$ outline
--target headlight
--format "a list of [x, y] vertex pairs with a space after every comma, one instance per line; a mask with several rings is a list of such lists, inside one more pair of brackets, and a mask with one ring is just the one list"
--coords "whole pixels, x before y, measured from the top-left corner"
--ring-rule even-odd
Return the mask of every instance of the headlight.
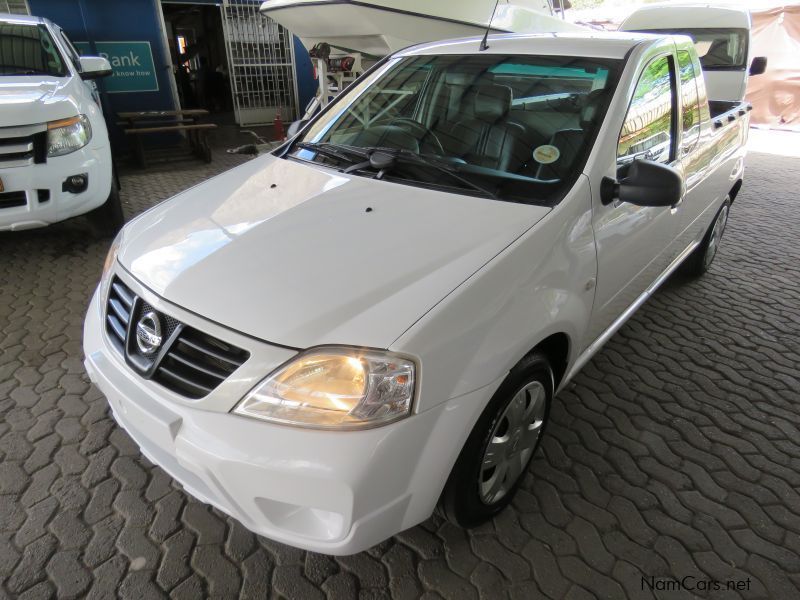
[[71, 118], [49, 122], [48, 125], [48, 144], [47, 153], [48, 157], [55, 157], [65, 155], [78, 150], [88, 144], [92, 136], [91, 126], [88, 119], [85, 115], [80, 115]]
[[233, 411], [237, 414], [284, 424], [321, 429], [361, 429], [382, 425], [406, 416], [410, 413], [415, 383], [414, 362], [383, 351], [341, 347], [321, 347], [302, 353], [278, 369], [252, 391]]

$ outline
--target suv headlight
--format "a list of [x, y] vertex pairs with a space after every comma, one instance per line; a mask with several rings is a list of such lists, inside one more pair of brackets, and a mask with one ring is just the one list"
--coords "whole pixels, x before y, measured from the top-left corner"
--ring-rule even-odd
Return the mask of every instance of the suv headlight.
[[47, 148], [47, 157], [55, 157], [65, 155], [78, 150], [88, 144], [92, 136], [91, 126], [88, 119], [84, 114], [69, 118], [48, 123]]
[[322, 429], [362, 429], [387, 424], [410, 414], [415, 384], [415, 366], [412, 361], [384, 351], [344, 347], [320, 347], [302, 353], [276, 370], [255, 388], [233, 411], [237, 414], [283, 424]]

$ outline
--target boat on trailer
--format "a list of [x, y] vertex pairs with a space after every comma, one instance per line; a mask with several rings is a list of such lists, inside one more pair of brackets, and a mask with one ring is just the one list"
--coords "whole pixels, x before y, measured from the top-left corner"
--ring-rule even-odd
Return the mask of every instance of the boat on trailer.
[[261, 5], [261, 12], [279, 23], [298, 37], [309, 50], [323, 43], [347, 52], [374, 57], [382, 57], [414, 44], [454, 38], [482, 35], [491, 24], [491, 33], [532, 33], [582, 31], [583, 27], [567, 22], [557, 15], [550, 0], [513, 0], [509, 2], [489, 0], [268, 0]]

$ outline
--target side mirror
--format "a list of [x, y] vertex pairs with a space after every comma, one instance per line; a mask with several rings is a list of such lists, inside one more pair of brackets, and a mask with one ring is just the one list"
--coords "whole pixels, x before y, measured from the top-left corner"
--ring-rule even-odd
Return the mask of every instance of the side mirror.
[[292, 122], [287, 129], [287, 138], [291, 138], [295, 136], [308, 122], [308, 120], [303, 119]]
[[79, 58], [80, 62], [81, 71], [80, 75], [82, 80], [90, 80], [108, 76], [112, 74], [112, 68], [108, 60], [105, 58], [97, 56], [82, 56]]
[[764, 56], [760, 56], [754, 58], [751, 64], [749, 72], [749, 76], [755, 76], [763, 74], [766, 70], [768, 62], [768, 58]]
[[684, 183], [682, 175], [675, 169], [667, 165], [647, 160], [637, 159], [631, 163], [626, 177], [618, 182], [608, 177], [604, 178], [601, 185], [601, 200], [605, 206], [617, 200], [639, 206], [654, 207], [672, 207], [680, 204], [683, 194]]

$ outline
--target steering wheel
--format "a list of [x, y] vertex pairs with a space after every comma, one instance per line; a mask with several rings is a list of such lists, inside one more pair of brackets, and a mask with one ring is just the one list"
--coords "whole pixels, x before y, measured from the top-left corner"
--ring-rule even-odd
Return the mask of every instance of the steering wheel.
[[[417, 139], [422, 153], [430, 153], [442, 156], [446, 155], [444, 149], [439, 139], [433, 131], [424, 125], [413, 119], [405, 117], [400, 117], [393, 120], [391, 124], [407, 131]], [[432, 152], [428, 151], [432, 148]]]

